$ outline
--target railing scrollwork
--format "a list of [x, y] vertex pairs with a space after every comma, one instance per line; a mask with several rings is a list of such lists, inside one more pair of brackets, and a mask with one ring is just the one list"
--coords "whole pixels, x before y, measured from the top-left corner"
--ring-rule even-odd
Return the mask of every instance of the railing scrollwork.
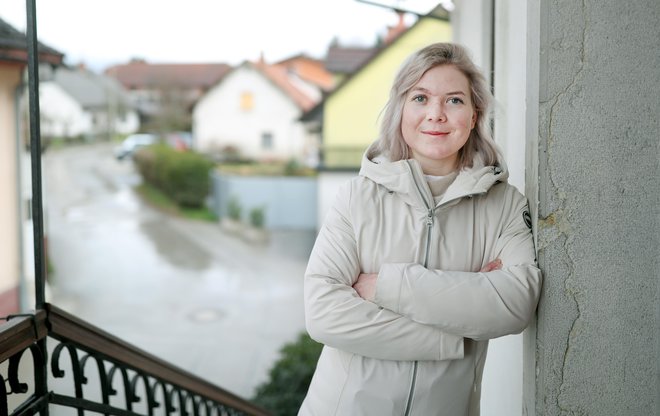
[[[81, 416], [87, 411], [108, 415], [128, 416], [145, 415], [217, 416], [268, 415], [265, 411], [240, 398], [120, 340], [47, 303], [45, 313], [40, 312], [32, 317], [16, 317], [0, 327], [0, 415], [24, 416], [39, 413], [52, 404], [75, 408]], [[51, 372], [48, 384], [52, 391], [37, 393], [39, 368], [49, 365]], [[29, 351], [32, 358], [33, 374], [25, 374], [24, 366]], [[45, 359], [48, 355], [41, 351], [47, 337], [49, 345], [50, 364]], [[10, 404], [12, 396], [25, 397], [22, 403]]]

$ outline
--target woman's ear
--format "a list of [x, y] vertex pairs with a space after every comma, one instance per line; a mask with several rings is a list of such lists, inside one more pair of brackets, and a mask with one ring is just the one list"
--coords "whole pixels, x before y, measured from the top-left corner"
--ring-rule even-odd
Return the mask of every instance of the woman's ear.
[[470, 129], [474, 129], [477, 120], [478, 112], [476, 109], [474, 109], [471, 121], [471, 125]]

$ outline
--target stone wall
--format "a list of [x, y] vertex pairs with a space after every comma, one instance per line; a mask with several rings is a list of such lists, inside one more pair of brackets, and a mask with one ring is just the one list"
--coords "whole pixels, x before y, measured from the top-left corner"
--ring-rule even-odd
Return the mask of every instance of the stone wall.
[[538, 234], [539, 263], [545, 278], [537, 318], [535, 415], [649, 416], [659, 414], [660, 386], [658, 367], [660, 361], [659, 294], [659, 174], [658, 170], [660, 130], [660, 1], [642, 0], [633, 2], [582, 0], [541, 0], [540, 25], [539, 187]]

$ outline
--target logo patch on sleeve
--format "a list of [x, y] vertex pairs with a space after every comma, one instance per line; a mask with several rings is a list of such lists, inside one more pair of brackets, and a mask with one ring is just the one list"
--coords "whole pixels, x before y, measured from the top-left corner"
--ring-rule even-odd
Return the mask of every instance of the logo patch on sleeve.
[[523, 219], [525, 223], [529, 229], [532, 229], [532, 221], [530, 213], [528, 208], [525, 208], [522, 215], [523, 215]]

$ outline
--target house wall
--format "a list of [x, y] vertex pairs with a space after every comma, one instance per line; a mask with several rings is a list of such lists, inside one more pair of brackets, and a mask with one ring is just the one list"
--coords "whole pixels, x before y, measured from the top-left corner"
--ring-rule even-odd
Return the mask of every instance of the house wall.
[[16, 138], [16, 118], [15, 97], [16, 89], [19, 84], [22, 69], [19, 65], [0, 64], [0, 229], [2, 233], [0, 239], [0, 317], [18, 310], [18, 290], [20, 274], [20, 266], [18, 206], [18, 176]]
[[40, 82], [40, 116], [41, 122], [40, 129], [42, 134], [46, 137], [64, 137], [69, 138], [91, 133], [93, 128], [90, 114], [84, 111], [81, 105], [55, 82]]
[[[236, 146], [244, 156], [260, 159], [288, 159], [292, 157], [303, 159], [304, 129], [301, 123], [297, 121], [302, 111], [280, 89], [268, 80], [256, 70], [248, 66], [243, 66], [228, 74], [225, 79], [206, 94], [195, 107], [193, 113], [193, 133], [197, 149], [203, 152], [216, 152], [227, 146]], [[247, 91], [253, 94], [253, 107], [250, 111], [241, 109], [241, 95]], [[273, 149], [264, 149], [261, 144], [262, 136], [266, 131], [273, 134]]]
[[140, 122], [139, 117], [137, 112], [133, 110], [128, 110], [122, 115], [117, 115], [117, 117], [114, 121], [114, 125], [113, 127], [116, 133], [124, 135], [135, 133], [139, 130], [140, 126]]
[[[326, 167], [349, 166], [359, 166], [360, 157], [367, 146], [378, 137], [379, 116], [386, 103], [394, 77], [404, 60], [413, 52], [431, 43], [451, 40], [451, 25], [447, 22], [427, 18], [423, 19], [370, 62], [327, 99], [324, 110], [323, 144]], [[345, 152], [337, 151], [345, 148]]]
[[544, 285], [539, 307], [536, 346], [536, 397], [526, 401], [527, 414], [548, 415], [648, 416], [660, 414], [660, 306], [659, 291], [660, 185], [659, 181], [660, 81], [659, 76], [660, 4], [655, 0], [627, 2], [584, 0], [540, 0], [540, 87], [538, 140], [539, 178], [539, 262], [544, 274]]

